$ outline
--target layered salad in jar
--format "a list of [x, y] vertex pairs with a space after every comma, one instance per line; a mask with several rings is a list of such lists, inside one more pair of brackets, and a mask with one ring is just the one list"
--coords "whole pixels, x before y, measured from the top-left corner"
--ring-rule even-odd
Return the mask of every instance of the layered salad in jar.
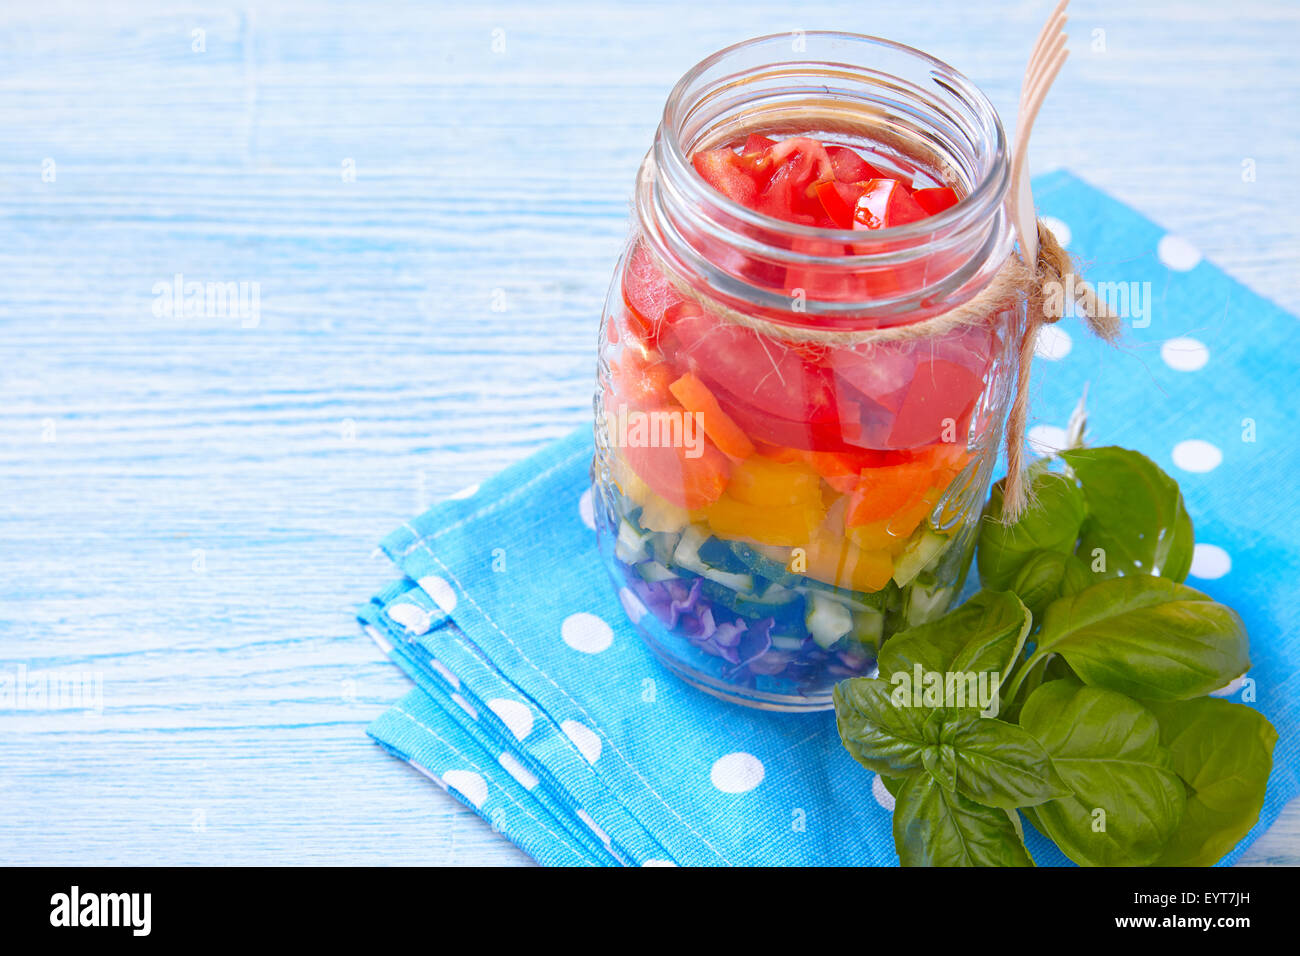
[[[606, 316], [598, 408], [598, 458], [609, 477], [601, 499], [602, 540], [629, 612], [658, 654], [706, 689], [745, 686], [758, 701], [823, 694], [839, 679], [869, 672], [886, 636], [941, 614], [953, 602], [969, 561], [973, 522], [991, 470], [1000, 418], [986, 387], [1004, 339], [993, 321], [931, 336], [854, 345], [794, 340], [719, 314], [664, 267], [643, 239], [634, 239], [625, 256]], [[709, 186], [747, 208], [785, 222], [866, 233], [924, 220], [958, 203], [957, 192], [870, 150], [801, 136], [778, 139], [751, 134], [744, 142], [692, 154], [692, 167]], [[792, 299], [838, 293], [886, 297], [916, 277], [877, 271], [852, 277], [863, 288], [827, 290], [825, 278], [791, 269], [780, 279]]]

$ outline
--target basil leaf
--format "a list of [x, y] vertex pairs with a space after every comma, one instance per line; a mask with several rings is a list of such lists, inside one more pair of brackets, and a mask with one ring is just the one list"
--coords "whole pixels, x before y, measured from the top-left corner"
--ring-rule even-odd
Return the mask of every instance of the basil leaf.
[[1150, 459], [1136, 451], [1113, 447], [1068, 450], [1061, 454], [1082, 485], [1089, 515], [1082, 526], [1078, 552], [1090, 570], [1097, 548], [1105, 557], [1105, 572], [1094, 571], [1104, 577], [1123, 575], [1159, 575], [1181, 583], [1190, 571], [1194, 541], [1193, 527], [1176, 482]]
[[[960, 678], [967, 675], [991, 675], [976, 689], [992, 700], [1020, 657], [1031, 622], [1028, 612], [1018, 598], [1012, 593], [982, 591], [953, 611], [935, 620], [895, 635], [881, 649], [878, 662], [879, 672], [885, 680], [892, 680], [896, 674], [906, 674], [912, 682], [918, 678], [917, 666], [923, 674], [940, 674], [947, 689], [949, 675], [955, 680], [953, 691], [961, 689], [964, 698], [971, 685]], [[986, 702], [980, 701], [964, 705], [982, 708]], [[944, 699], [944, 705], [957, 706], [953, 700]]]
[[924, 753], [935, 745], [934, 730], [927, 737], [926, 722], [933, 712], [931, 708], [894, 705], [891, 698], [894, 688], [880, 679], [854, 678], [837, 684], [833, 692], [837, 726], [843, 745], [859, 763], [883, 776], [908, 776], [925, 770]]
[[1032, 553], [1021, 567], [1014, 580], [1011, 589], [1030, 611], [1035, 621], [1040, 621], [1047, 606], [1059, 595], [1067, 561], [1074, 560], [1071, 556], [1060, 552], [1040, 550]]
[[1154, 862], [1180, 823], [1186, 799], [1185, 787], [1172, 767], [1169, 753], [1160, 743], [1160, 731], [1156, 718], [1139, 703], [1112, 691], [1059, 679], [1042, 685], [1028, 698], [1021, 715], [1021, 726], [1038, 739], [1051, 756], [1056, 769], [1073, 794], [1024, 811], [1031, 822], [1077, 864], [1103, 866], [1142, 865]]
[[1094, 574], [1076, 555], [1071, 555], [1066, 558], [1058, 596], [1070, 596], [1076, 594], [1098, 582], [1099, 576]]
[[1043, 682], [1061, 679], [1073, 679], [1077, 680], [1077, 676], [1069, 666], [1065, 659], [1058, 655], [1053, 655], [1049, 659], [1043, 674]]
[[1156, 863], [1163, 866], [1210, 866], [1217, 862], [1247, 834], [1257, 821], [1264, 799], [1277, 732], [1263, 715], [1248, 706], [1216, 698], [1201, 698], [1190, 701], [1147, 705], [1159, 722], [1161, 744], [1169, 749], [1173, 767], [1190, 790], [1183, 820]]
[[1029, 490], [1029, 505], [1015, 523], [1009, 526], [1002, 524], [1004, 479], [995, 485], [980, 525], [977, 555], [977, 565], [982, 586], [991, 590], [1001, 591], [1010, 588], [1017, 574], [1033, 552], [1045, 550], [1068, 554], [1073, 553], [1087, 510], [1084, 495], [1074, 480], [1060, 474], [1040, 470], [1032, 478]]
[[950, 716], [939, 729], [938, 745], [941, 752], [951, 752], [954, 782], [952, 789], [981, 805], [1008, 809], [1036, 805], [1070, 793], [1056, 771], [1048, 754], [1039, 741], [1021, 727], [998, 720], [985, 718], [967, 712], [955, 719]]
[[1230, 682], [1249, 668], [1248, 638], [1238, 614], [1195, 590], [1166, 579], [1144, 576], [1107, 579], [1073, 596], [1059, 599], [1048, 607], [1032, 660], [1050, 653], [1060, 654], [1084, 683], [1104, 687], [1139, 699], [1180, 700], [1202, 696]]
[[1080, 682], [1063, 657], [1055, 653], [1040, 657], [1035, 657], [1032, 663], [1025, 663], [1025, 675], [1018, 683], [1013, 700], [1004, 703], [1000, 718], [1009, 722], [1018, 723], [1020, 714], [1025, 702], [1040, 685], [1054, 680], [1069, 679]]
[[979, 805], [957, 793], [946, 790], [927, 774], [907, 778], [898, 790], [893, 818], [893, 834], [901, 863], [905, 866], [1032, 866], [1033, 862], [1006, 811]]

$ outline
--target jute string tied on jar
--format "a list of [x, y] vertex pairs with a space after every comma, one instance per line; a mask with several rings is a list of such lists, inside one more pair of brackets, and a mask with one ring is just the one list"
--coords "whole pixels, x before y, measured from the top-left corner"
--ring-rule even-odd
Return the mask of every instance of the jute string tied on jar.
[[[1027, 320], [1018, 346], [1016, 386], [1006, 425], [1005, 443], [1008, 467], [1003, 494], [1003, 522], [1012, 523], [1022, 514], [1027, 504], [1024, 474], [1025, 427], [1028, 414], [1030, 371], [1039, 329], [1058, 321], [1067, 310], [1083, 316], [1090, 330], [1105, 341], [1114, 341], [1120, 333], [1120, 321], [1079, 275], [1072, 258], [1040, 220], [1037, 225], [1039, 243], [1035, 268], [1031, 270], [1015, 252], [979, 293], [951, 309], [917, 322], [885, 328], [843, 331], [793, 327], [735, 310], [677, 278], [669, 267], [662, 270], [677, 291], [719, 317], [773, 339], [799, 344], [838, 348], [915, 341], [942, 336], [960, 329], [990, 324], [998, 314], [1023, 301], [1027, 304]], [[1074, 296], [1073, 310], [1064, 308], [1066, 292]]]

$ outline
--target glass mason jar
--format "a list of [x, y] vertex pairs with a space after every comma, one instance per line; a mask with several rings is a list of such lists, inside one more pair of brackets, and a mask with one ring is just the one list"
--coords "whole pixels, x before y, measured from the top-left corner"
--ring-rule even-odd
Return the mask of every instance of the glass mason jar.
[[[827, 710], [835, 682], [871, 672], [883, 640], [947, 611], [962, 587], [1000, 442], [1025, 315], [1020, 303], [940, 335], [910, 336], [906, 327], [966, 303], [986, 287], [1012, 250], [1012, 234], [1004, 206], [1009, 174], [1005, 134], [989, 100], [959, 72], [917, 50], [875, 38], [838, 32], [762, 37], [723, 50], [694, 67], [673, 89], [636, 186], [632, 233], [613, 278], [602, 320], [596, 400], [595, 503], [601, 552], [627, 613], [655, 654], [688, 683], [726, 699], [770, 710]], [[874, 230], [825, 228], [772, 218], [729, 198], [698, 175], [691, 159], [699, 151], [739, 146], [756, 132], [774, 141], [799, 136], [852, 148], [878, 168], [920, 187], [952, 187], [960, 201], [920, 221]]]

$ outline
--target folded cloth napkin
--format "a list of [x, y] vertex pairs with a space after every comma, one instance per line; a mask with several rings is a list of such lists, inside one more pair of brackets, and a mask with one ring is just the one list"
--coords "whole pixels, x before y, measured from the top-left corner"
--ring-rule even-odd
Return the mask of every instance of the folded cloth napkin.
[[[381, 544], [405, 576], [360, 610], [365, 629], [418, 686], [370, 727], [377, 741], [472, 807], [534, 858], [552, 865], [897, 864], [890, 827], [892, 799], [879, 780], [852, 760], [839, 744], [832, 714], [770, 714], [718, 701], [676, 679], [641, 644], [597, 556], [590, 484], [591, 430], [584, 429], [403, 525]], [[1077, 320], [1046, 328], [1040, 344], [1030, 441], [1041, 450], [1061, 443], [1066, 420], [1089, 382], [1089, 429], [1096, 442], [1142, 449], [1180, 480], [1198, 540], [1190, 583], [1239, 610], [1252, 635], [1250, 678], [1220, 692], [1258, 705], [1279, 730], [1274, 769], [1259, 825], [1224, 861], [1231, 863], [1297, 792], [1297, 717], [1300, 712], [1297, 617], [1300, 600], [1300, 510], [1295, 505], [1295, 444], [1287, 435], [1300, 369], [1293, 343], [1297, 319], [1206, 264], [1191, 246], [1066, 172], [1037, 179], [1033, 191], [1054, 232], [1086, 266], [1090, 277], [1129, 318], [1124, 341], [1118, 351], [1087, 338]], [[1049, 842], [1028, 831], [1029, 849], [1040, 866], [1068, 862]]]

